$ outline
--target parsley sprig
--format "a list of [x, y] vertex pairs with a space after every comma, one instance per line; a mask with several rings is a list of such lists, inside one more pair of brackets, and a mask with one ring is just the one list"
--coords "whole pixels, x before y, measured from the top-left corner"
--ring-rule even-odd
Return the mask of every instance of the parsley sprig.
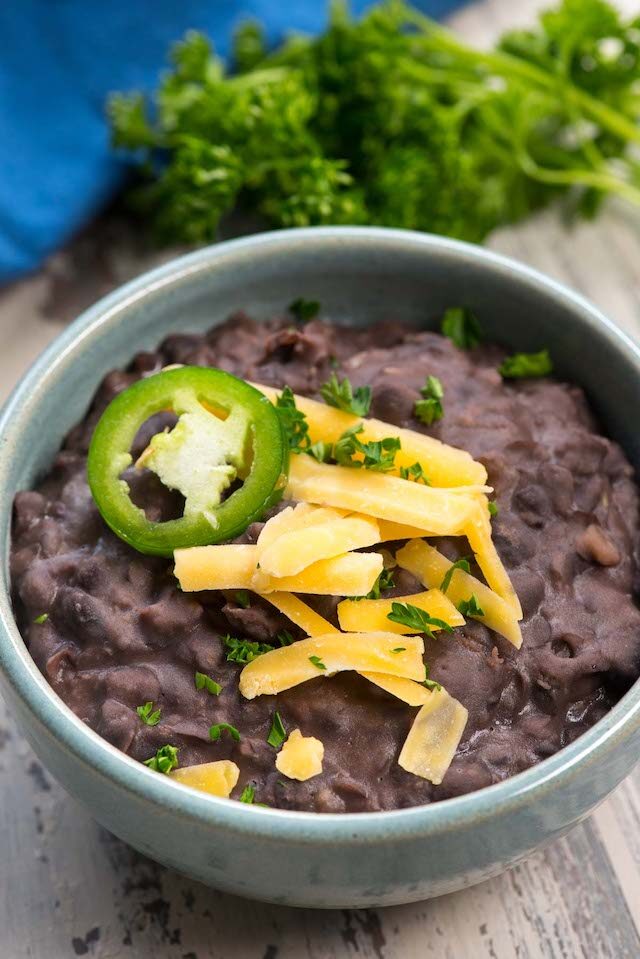
[[273, 647], [267, 644], [226, 635], [223, 638], [223, 642], [227, 650], [227, 661], [233, 662], [244, 665], [252, 661], [262, 654], [272, 651]]
[[417, 462], [408, 467], [401, 466], [399, 471], [401, 478], [413, 481], [417, 483], [422, 482], [425, 486], [430, 486], [431, 484], [429, 477], [425, 474], [422, 465]]
[[440, 628], [449, 633], [453, 631], [452, 627], [442, 619], [431, 616], [422, 609], [411, 604], [407, 603], [392, 602], [391, 612], [387, 614], [387, 618], [391, 621], [399, 623], [408, 627], [416, 632], [423, 633], [432, 638], [433, 638], [432, 627]]
[[430, 678], [430, 666], [427, 664], [425, 664], [425, 680], [421, 683], [426, 688], [431, 691], [439, 691], [443, 688], [438, 682]]
[[503, 378], [526, 378], [541, 377], [549, 375], [553, 372], [553, 364], [547, 348], [535, 353], [517, 353], [506, 358], [500, 366], [499, 371]]
[[446, 572], [441, 583], [440, 588], [441, 591], [446, 594], [451, 582], [451, 580], [456, 569], [458, 569], [468, 573], [470, 572], [470, 567], [469, 560], [464, 557], [455, 561]]
[[425, 384], [420, 391], [422, 398], [415, 403], [414, 410], [415, 416], [426, 425], [431, 425], [436, 421], [441, 419], [443, 415], [443, 405], [444, 391], [440, 380], [433, 375], [429, 375], [426, 380]]
[[283, 744], [287, 737], [286, 731], [281, 717], [278, 711], [275, 711], [269, 733], [267, 737], [267, 743], [277, 749]]
[[219, 695], [223, 688], [219, 683], [206, 674], [201, 672], [196, 671], [194, 679], [196, 690], [200, 691], [204, 689], [211, 695]]
[[592, 217], [608, 193], [639, 203], [637, 146], [640, 142], [636, 89], [640, 73], [640, 42], [635, 18], [625, 19], [604, 0], [565, 0], [542, 14], [534, 28], [505, 34], [494, 49], [476, 49], [402, 0], [375, 5], [355, 22], [343, 3], [335, 2], [328, 30], [316, 38], [293, 37], [271, 53], [253, 22], [240, 28], [229, 72], [204, 35], [191, 31], [171, 52], [171, 70], [162, 73], [159, 88], [148, 97], [138, 93], [112, 96], [109, 106], [114, 146], [128, 151], [142, 174], [136, 204], [162, 241], [196, 243], [215, 241], [220, 220], [243, 197], [254, 212], [276, 226], [371, 223], [424, 230], [477, 241], [497, 226], [518, 220], [564, 196], [578, 214]]
[[333, 456], [339, 465], [357, 468], [362, 468], [380, 472], [387, 472], [395, 468], [395, 454], [401, 449], [401, 440], [396, 437], [389, 437], [379, 440], [363, 442], [359, 439], [359, 435], [364, 432], [364, 426], [360, 423], [350, 428], [343, 433], [334, 445]]
[[161, 716], [161, 707], [154, 711], [153, 707], [154, 705], [152, 701], [148, 701], [143, 705], [137, 706], [136, 709], [137, 714], [142, 721], [144, 723], [149, 726], [154, 726], [159, 723]]
[[305, 323], [316, 317], [320, 310], [320, 301], [309, 300], [299, 297], [292, 302], [288, 308], [289, 312], [301, 323]]
[[451, 339], [454, 344], [461, 349], [466, 350], [472, 349], [482, 341], [482, 329], [478, 320], [474, 313], [466, 307], [451, 307], [445, 311], [441, 325], [441, 331], [443, 335]]
[[312, 655], [308, 657], [310, 662], [320, 671], [326, 670], [326, 665], [322, 661], [317, 655]]
[[381, 593], [386, 590], [392, 589], [395, 585], [393, 571], [392, 569], [383, 568], [376, 580], [372, 588], [368, 594], [361, 596], [354, 596], [349, 598], [354, 601], [359, 601], [363, 599], [370, 599], [377, 600], [381, 598]]
[[350, 380], [346, 377], [340, 382], [334, 371], [329, 379], [320, 389], [321, 396], [328, 405], [358, 416], [368, 416], [372, 399], [372, 389], [368, 386], [363, 386], [353, 389]]
[[163, 774], [167, 774], [178, 767], [178, 748], [168, 744], [158, 749], [154, 757], [144, 761], [144, 765], [153, 770]]
[[309, 434], [309, 426], [305, 414], [297, 409], [294, 392], [286, 385], [276, 399], [275, 406], [283, 427], [288, 438], [290, 451], [296, 453], [306, 452], [312, 443]]
[[468, 600], [461, 600], [457, 607], [460, 613], [464, 616], [479, 617], [483, 617], [485, 614], [476, 597], [473, 593]]
[[212, 725], [209, 729], [209, 737], [211, 741], [216, 741], [220, 740], [223, 732], [228, 732], [228, 733], [234, 741], [240, 741], [240, 734], [237, 728], [230, 724], [225, 722]]

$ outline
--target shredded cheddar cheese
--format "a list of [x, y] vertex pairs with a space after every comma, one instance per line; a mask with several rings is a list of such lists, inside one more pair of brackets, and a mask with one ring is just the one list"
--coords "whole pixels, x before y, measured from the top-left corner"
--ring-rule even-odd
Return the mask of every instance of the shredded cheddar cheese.
[[[484, 615], [475, 617], [489, 628], [503, 636], [518, 649], [522, 644], [522, 635], [514, 611], [504, 600], [475, 577], [461, 569], [455, 569], [451, 577], [446, 596], [455, 604], [469, 599], [472, 595], [476, 596]], [[412, 540], [397, 552], [396, 558], [398, 565], [412, 574], [428, 587], [439, 587], [453, 564], [433, 547], [421, 540]]]
[[306, 526], [304, 528], [285, 532], [268, 547], [260, 552], [260, 570], [271, 577], [287, 577], [296, 575], [315, 562], [336, 557], [342, 554], [358, 549], [371, 546], [379, 542], [379, 529], [376, 521], [368, 517], [348, 516], [326, 521], [322, 524]]
[[429, 698], [419, 711], [405, 741], [398, 760], [400, 766], [407, 771], [437, 785], [441, 783], [459, 745], [468, 717], [468, 711], [444, 690], [440, 689], [429, 694]]
[[403, 639], [404, 651], [393, 653], [398, 644], [397, 634], [387, 632], [343, 634], [337, 631], [299, 641], [289, 646], [275, 649], [260, 656], [244, 667], [240, 676], [240, 691], [245, 698], [252, 699], [260, 695], [272, 695], [320, 676], [326, 677], [345, 670], [377, 672], [420, 681], [425, 677], [422, 657], [425, 645], [420, 637], [407, 637]]
[[[356, 631], [385, 630], [404, 635], [421, 631], [403, 624], [391, 621], [387, 618], [393, 603], [411, 604], [425, 611], [428, 615], [442, 620], [453, 627], [464, 624], [464, 619], [450, 599], [438, 589], [430, 589], [420, 593], [386, 599], [373, 600], [363, 599], [358, 601], [344, 600], [338, 606], [338, 615], [341, 629], [347, 632]], [[434, 631], [441, 627], [433, 626]]]
[[275, 763], [277, 770], [288, 778], [300, 781], [305, 781], [321, 773], [324, 754], [324, 747], [322, 742], [316, 738], [303, 736], [299, 729], [294, 729], [291, 733], [276, 757]]
[[[397, 427], [375, 419], [362, 418], [308, 398], [295, 395], [296, 406], [306, 417], [312, 442], [320, 441], [335, 443], [345, 431], [352, 428], [361, 422], [364, 428], [360, 438], [363, 442], [383, 440], [391, 435], [401, 440], [401, 448], [396, 455], [396, 466], [408, 468], [417, 462], [421, 464], [433, 485], [439, 487], [452, 487], [468, 485], [483, 485], [486, 481], [487, 475], [484, 466], [472, 458], [466, 451], [449, 446], [436, 439], [414, 431]], [[252, 384], [274, 403], [281, 390], [257, 384]]]
[[464, 529], [478, 564], [483, 573], [488, 584], [512, 609], [517, 619], [522, 619], [522, 609], [516, 593], [494, 545], [492, 540], [491, 527], [486, 498], [482, 497], [478, 499], [475, 509], [469, 517]]
[[234, 762], [227, 760], [222, 760], [200, 764], [174, 769], [168, 775], [174, 780], [198, 790], [220, 797], [228, 798], [239, 779], [240, 770]]
[[175, 574], [183, 591], [250, 589], [263, 593], [274, 591], [295, 591], [313, 594], [338, 595], [366, 595], [372, 588], [383, 567], [382, 557], [376, 553], [351, 553], [314, 563], [295, 576], [280, 578], [270, 577], [258, 568], [258, 547], [251, 545], [217, 545], [176, 550], [174, 554]]
[[286, 495], [293, 499], [319, 505], [340, 507], [376, 518], [414, 526], [436, 535], [457, 535], [463, 531], [477, 509], [476, 491], [469, 492], [464, 488], [458, 490], [433, 488], [409, 482], [400, 478], [372, 471], [318, 463], [311, 456], [300, 455], [292, 458]]

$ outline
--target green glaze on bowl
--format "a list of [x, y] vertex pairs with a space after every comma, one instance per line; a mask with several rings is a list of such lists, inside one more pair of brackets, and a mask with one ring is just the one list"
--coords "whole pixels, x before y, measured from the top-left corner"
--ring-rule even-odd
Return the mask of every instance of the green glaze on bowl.
[[25, 735], [46, 767], [105, 827], [147, 855], [219, 889], [275, 902], [323, 907], [355, 907], [408, 902], [456, 890], [496, 874], [570, 828], [603, 800], [637, 762], [640, 748], [640, 683], [585, 735], [559, 753], [515, 777], [475, 793], [428, 806], [379, 813], [334, 815], [264, 809], [200, 794], [141, 766], [97, 736], [62, 703], [33, 664], [15, 625], [9, 596], [8, 555], [12, 498], [17, 490], [29, 488], [51, 461], [68, 429], [82, 417], [100, 379], [110, 368], [126, 364], [137, 350], [154, 347], [169, 331], [203, 330], [242, 307], [259, 318], [268, 318], [299, 296], [320, 300], [327, 316], [360, 325], [394, 317], [428, 327], [447, 306], [464, 303], [477, 311], [488, 337], [520, 351], [550, 347], [558, 374], [583, 385], [608, 433], [620, 441], [637, 469], [640, 464], [640, 435], [634, 417], [640, 406], [640, 350], [584, 299], [530, 269], [480, 248], [432, 236], [372, 228], [321, 228], [259, 235], [206, 248], [145, 275], [100, 301], [66, 330], [35, 363], [7, 403], [0, 418], [0, 533], [4, 556], [0, 594], [0, 661], [2, 689]]

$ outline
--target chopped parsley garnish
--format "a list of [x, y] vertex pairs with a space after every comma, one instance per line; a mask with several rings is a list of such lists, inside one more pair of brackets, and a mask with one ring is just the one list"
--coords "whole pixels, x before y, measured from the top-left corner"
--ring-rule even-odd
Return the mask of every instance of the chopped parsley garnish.
[[488, 501], [488, 511], [491, 517], [494, 517], [498, 515], [499, 509], [497, 502], [493, 501]]
[[478, 616], [483, 617], [485, 614], [478, 601], [474, 593], [472, 594], [468, 600], [462, 600], [458, 605], [459, 612], [464, 616], [471, 616], [473, 617]]
[[195, 671], [195, 687], [198, 691], [205, 689], [210, 695], [219, 695], [223, 687], [209, 676], [201, 672]]
[[542, 377], [552, 374], [553, 366], [548, 349], [544, 349], [537, 353], [517, 353], [505, 359], [499, 368], [499, 372], [503, 378], [521, 378]]
[[309, 426], [305, 414], [298, 410], [293, 392], [289, 387], [285, 385], [281, 394], [277, 396], [275, 406], [288, 439], [291, 452], [298, 453], [308, 450], [310, 445]]
[[267, 739], [268, 744], [277, 749], [281, 746], [286, 739], [287, 736], [286, 731], [279, 712], [275, 711], [271, 727]]
[[239, 663], [244, 665], [252, 661], [263, 654], [271, 651], [273, 647], [267, 644], [238, 638], [227, 635], [223, 638], [223, 642], [227, 650], [227, 661]]
[[428, 664], [425, 664], [425, 679], [422, 683], [428, 690], [433, 691], [439, 691], [442, 689], [441, 684], [434, 680], [430, 679], [430, 668]]
[[304, 323], [309, 321], [317, 316], [320, 310], [320, 302], [313, 300], [307, 300], [301, 297], [295, 300], [289, 305], [288, 310], [299, 322]]
[[333, 457], [333, 444], [322, 441], [318, 441], [309, 446], [306, 452], [319, 462], [324, 463], [328, 462]]
[[33, 620], [33, 623], [40, 625], [45, 623], [49, 618], [49, 613], [42, 613]]
[[156, 755], [148, 760], [144, 761], [144, 765], [153, 770], [160, 773], [167, 774], [178, 767], [178, 748], [171, 745], [165, 745], [157, 750]]
[[443, 408], [442, 401], [444, 397], [444, 391], [441, 382], [436, 376], [428, 376], [425, 384], [420, 391], [422, 398], [415, 403], [414, 410], [415, 416], [426, 425], [431, 425], [436, 421], [441, 419], [443, 415]]
[[408, 467], [400, 467], [400, 476], [404, 479], [416, 482], [421, 482], [425, 485], [430, 486], [431, 484], [429, 478], [424, 472], [423, 468], [420, 463], [417, 462]]
[[431, 616], [421, 609], [409, 603], [403, 603], [393, 602], [391, 612], [386, 616], [391, 621], [404, 625], [417, 632], [424, 633], [428, 636], [433, 638], [432, 627], [440, 628], [448, 632], [453, 632], [452, 627], [443, 620]]
[[283, 630], [277, 634], [277, 639], [281, 647], [282, 646], [288, 646], [292, 644], [294, 640], [291, 634], [288, 630]]
[[472, 311], [464, 307], [452, 307], [445, 311], [441, 325], [441, 332], [447, 337], [458, 347], [465, 350], [472, 349], [480, 343], [483, 337], [479, 321]]
[[[395, 467], [395, 455], [401, 447], [401, 442], [399, 438], [389, 437], [377, 441], [361, 442], [358, 437], [365, 429], [361, 422], [346, 430], [334, 445], [333, 456], [339, 465], [357, 468], [363, 468], [381, 472], [387, 472]], [[362, 455], [362, 459], [356, 459], [358, 455]]]
[[209, 729], [209, 736], [211, 741], [219, 741], [224, 731], [228, 732], [234, 741], [240, 741], [240, 734], [236, 727], [235, 727], [225, 722], [213, 725]]
[[371, 387], [367, 386], [358, 387], [354, 390], [348, 378], [339, 381], [334, 371], [330, 378], [320, 389], [321, 396], [328, 405], [358, 416], [367, 416], [371, 405], [372, 395]]
[[234, 596], [236, 604], [244, 608], [250, 608], [251, 604], [251, 599], [250, 594], [247, 590], [243, 589], [235, 592]]
[[349, 597], [352, 601], [359, 601], [363, 599], [371, 599], [376, 600], [381, 598], [381, 591], [394, 588], [395, 584], [393, 576], [393, 572], [391, 569], [383, 568], [369, 593], [365, 595]]
[[392, 653], [396, 654], [401, 652], [406, 651], [406, 647], [396, 647], [391, 650]]
[[467, 558], [460, 558], [453, 563], [446, 572], [439, 589], [444, 593], [446, 593], [449, 587], [454, 571], [458, 569], [468, 573], [470, 572], [470, 565]]
[[149, 701], [143, 705], [136, 707], [137, 714], [142, 721], [144, 723], [149, 726], [154, 726], [159, 723], [161, 716], [161, 707], [154, 711], [153, 706], [153, 702]]
[[326, 666], [317, 655], [313, 655], [308, 657], [310, 662], [319, 670], [326, 670]]
[[240, 802], [248, 804], [253, 804], [255, 797], [255, 787], [247, 784], [244, 788], [240, 797]]

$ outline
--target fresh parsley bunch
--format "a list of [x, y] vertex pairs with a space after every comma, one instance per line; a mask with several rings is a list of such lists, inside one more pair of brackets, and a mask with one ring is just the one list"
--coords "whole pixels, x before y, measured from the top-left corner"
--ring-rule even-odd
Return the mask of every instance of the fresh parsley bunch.
[[191, 32], [172, 51], [172, 67], [149, 104], [141, 94], [114, 95], [109, 103], [114, 145], [129, 150], [145, 182], [135, 193], [161, 240], [197, 243], [215, 240], [221, 216], [238, 206], [246, 206], [272, 224], [288, 227], [327, 223], [371, 223], [428, 230], [477, 241], [499, 224], [513, 222], [564, 194], [579, 214], [592, 215], [603, 197], [613, 193], [640, 204], [640, 168], [634, 154], [640, 141], [640, 18], [627, 22], [604, 0], [566, 0], [542, 15], [534, 29], [507, 33], [493, 51], [477, 51], [401, 0], [385, 0], [355, 22], [343, 2], [333, 3], [329, 29], [319, 38], [295, 37], [268, 54], [259, 25], [249, 22], [237, 34], [233, 69], [227, 70], [203, 35]]

